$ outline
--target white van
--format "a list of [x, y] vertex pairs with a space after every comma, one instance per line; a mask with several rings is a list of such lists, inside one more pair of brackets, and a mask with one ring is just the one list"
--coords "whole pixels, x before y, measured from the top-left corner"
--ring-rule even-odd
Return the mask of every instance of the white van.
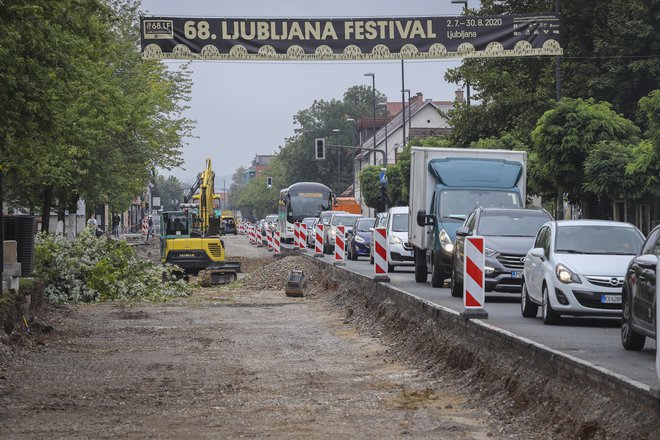
[[409, 209], [406, 205], [405, 207], [393, 207], [389, 209], [386, 226], [387, 236], [387, 262], [388, 272], [393, 272], [396, 266], [414, 266], [414, 257], [413, 250], [408, 241], [408, 223]]

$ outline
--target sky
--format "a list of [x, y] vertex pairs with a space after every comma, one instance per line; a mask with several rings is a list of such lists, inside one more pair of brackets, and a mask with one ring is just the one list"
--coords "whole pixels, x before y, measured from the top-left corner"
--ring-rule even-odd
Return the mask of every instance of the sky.
[[[189, 110], [183, 115], [196, 121], [193, 138], [187, 139], [183, 152], [184, 168], [160, 171], [164, 175], [174, 175], [183, 182], [191, 183], [204, 167], [206, 158], [212, 158], [212, 167], [216, 175], [215, 185], [218, 190], [222, 189], [224, 179], [228, 188], [233, 174], [239, 166], [249, 167], [256, 154], [274, 154], [294, 132], [294, 115], [299, 111], [310, 107], [315, 100], [342, 99], [344, 92], [353, 85], [371, 86], [372, 80], [363, 73], [375, 73], [376, 90], [384, 93], [390, 101], [401, 101], [401, 61], [272, 61], [266, 62], [244, 61], [193, 61], [190, 67], [193, 84]], [[244, 1], [208, 0], [142, 0], [142, 12], [146, 15], [182, 17], [243, 17], [284, 18], [311, 17], [336, 18], [357, 17], [460, 16], [463, 6], [447, 0], [257, 0]], [[453, 101], [455, 92], [461, 85], [447, 83], [444, 79], [445, 70], [461, 65], [457, 60], [406, 60], [405, 65], [405, 88], [410, 89], [412, 95], [420, 92], [428, 99]], [[173, 69], [180, 67], [184, 60], [163, 61]], [[472, 0], [468, 6], [477, 7], [479, 2]]]

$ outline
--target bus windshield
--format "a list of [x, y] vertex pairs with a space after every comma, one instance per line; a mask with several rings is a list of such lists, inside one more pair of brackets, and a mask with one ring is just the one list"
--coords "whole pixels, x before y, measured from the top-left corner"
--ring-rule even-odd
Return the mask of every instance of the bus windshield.
[[291, 194], [287, 212], [287, 221], [291, 223], [302, 220], [305, 217], [314, 217], [319, 215], [321, 211], [330, 210], [329, 194], [324, 194], [321, 192], [315, 192], [313, 193], [300, 193], [297, 195], [292, 195]]

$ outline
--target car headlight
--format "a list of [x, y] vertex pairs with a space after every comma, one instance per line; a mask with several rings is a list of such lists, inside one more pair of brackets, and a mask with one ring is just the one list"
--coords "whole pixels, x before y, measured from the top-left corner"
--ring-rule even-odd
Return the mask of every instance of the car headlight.
[[362, 237], [358, 236], [356, 236], [355, 239], [356, 242], [361, 243], [365, 243], [365, 241]]
[[572, 283], [581, 284], [581, 282], [577, 274], [576, 274], [568, 268], [562, 264], [557, 264], [555, 273], [558, 280], [565, 284]]
[[403, 243], [402, 239], [397, 236], [393, 235], [392, 235], [389, 240], [389, 243], [393, 245], [403, 245]]
[[332, 237], [334, 237], [336, 235], [336, 231], [332, 229], [329, 232], [329, 236]]
[[496, 251], [489, 248], [484, 248], [484, 255], [488, 257], [492, 257], [493, 256], [497, 253]]
[[451, 254], [453, 250], [453, 244], [446, 230], [442, 229], [440, 230], [439, 237], [440, 243], [442, 248], [446, 253]]
[[495, 272], [495, 268], [489, 266], [485, 266], [484, 269], [485, 273], [490, 275], [491, 274]]

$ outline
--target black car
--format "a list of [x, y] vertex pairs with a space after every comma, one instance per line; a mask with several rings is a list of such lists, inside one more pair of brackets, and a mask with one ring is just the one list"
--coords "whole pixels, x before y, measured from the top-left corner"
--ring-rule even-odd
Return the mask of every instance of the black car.
[[552, 220], [551, 215], [543, 209], [529, 208], [488, 208], [478, 207], [468, 214], [462, 227], [458, 228], [457, 235], [452, 254], [451, 293], [453, 297], [461, 297], [463, 288], [464, 245], [465, 237], [472, 235], [484, 237], [485, 269], [485, 291], [520, 293], [522, 289], [522, 276], [525, 254], [533, 245], [536, 234], [543, 224]]
[[627, 350], [641, 350], [644, 346], [646, 337], [656, 339], [657, 324], [656, 319], [656, 301], [657, 267], [660, 254], [660, 224], [650, 232], [639, 254], [634, 257], [629, 264], [624, 281], [622, 299], [623, 306], [621, 332], [622, 345]]

